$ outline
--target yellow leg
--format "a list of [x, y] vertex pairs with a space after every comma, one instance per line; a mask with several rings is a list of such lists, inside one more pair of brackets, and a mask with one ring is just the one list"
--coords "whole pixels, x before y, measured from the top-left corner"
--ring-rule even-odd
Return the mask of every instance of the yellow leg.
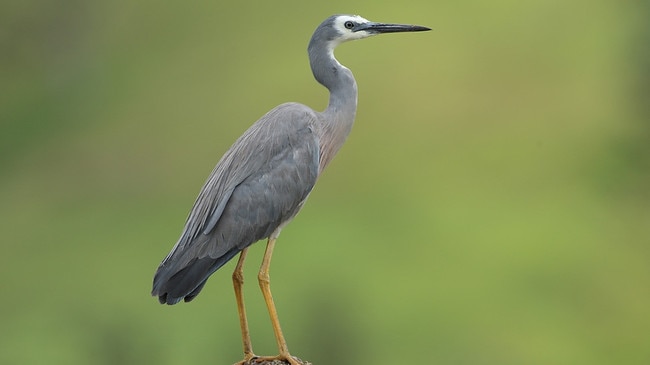
[[246, 364], [256, 356], [253, 353], [244, 302], [242, 288], [244, 283], [243, 270], [243, 266], [246, 256], [248, 248], [244, 248], [241, 252], [236, 266], [232, 276], [233, 283], [239, 316], [243, 344], [244, 360], [236, 364]]
[[279, 350], [279, 355], [275, 357], [260, 357], [255, 360], [257, 361], [276, 360], [283, 360], [288, 362], [292, 365], [303, 365], [293, 358], [290, 354], [280, 326], [277, 313], [270, 288], [270, 282], [269, 269], [276, 238], [269, 238], [258, 276], [258, 281], [268, 309], [271, 321]]

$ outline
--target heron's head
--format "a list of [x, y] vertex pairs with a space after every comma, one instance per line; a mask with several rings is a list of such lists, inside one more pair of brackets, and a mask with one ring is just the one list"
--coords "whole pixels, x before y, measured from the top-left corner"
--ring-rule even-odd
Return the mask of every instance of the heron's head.
[[336, 62], [340, 66], [334, 57], [333, 51], [339, 44], [347, 41], [366, 38], [373, 35], [385, 33], [408, 32], [426, 31], [431, 29], [422, 26], [412, 25], [381, 23], [372, 22], [358, 15], [333, 15], [328, 18], [317, 27], [309, 43], [308, 50], [310, 61], [314, 75], [319, 82], [324, 85], [329, 85], [333, 83], [326, 79], [337, 73], [337, 68], [333, 68], [333, 72], [328, 68], [332, 61]]
[[430, 28], [414, 25], [382, 23], [372, 22], [358, 15], [334, 15], [325, 20], [317, 29], [313, 36], [315, 36], [319, 33], [324, 36], [326, 42], [334, 46], [347, 41], [365, 38], [374, 35], [387, 33], [425, 31], [430, 30]]

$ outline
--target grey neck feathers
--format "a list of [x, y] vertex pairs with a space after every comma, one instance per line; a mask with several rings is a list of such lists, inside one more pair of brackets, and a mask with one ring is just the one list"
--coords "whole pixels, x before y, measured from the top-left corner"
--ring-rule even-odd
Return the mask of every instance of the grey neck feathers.
[[321, 170], [328, 164], [342, 145], [350, 132], [355, 118], [357, 103], [357, 87], [356, 82], [351, 71], [342, 65], [334, 58], [333, 47], [315, 47], [313, 39], [308, 48], [311, 67], [315, 79], [329, 90], [330, 94], [328, 107], [322, 112], [321, 159]]

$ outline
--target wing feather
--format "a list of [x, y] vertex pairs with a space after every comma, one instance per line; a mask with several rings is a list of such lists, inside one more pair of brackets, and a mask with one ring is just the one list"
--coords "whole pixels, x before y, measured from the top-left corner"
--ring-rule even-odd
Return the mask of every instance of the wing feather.
[[[314, 130], [318, 125], [318, 114], [302, 104], [288, 103], [273, 109], [249, 128], [224, 155], [208, 178], [192, 208], [178, 242], [160, 265], [154, 279], [154, 294], [170, 303], [190, 294], [193, 298], [210, 275], [242, 249], [259, 240], [268, 237], [272, 232], [295, 216], [308, 196], [317, 179], [320, 153], [318, 135]], [[166, 294], [173, 291], [176, 298], [168, 299]], [[184, 288], [168, 288], [173, 283]], [[173, 276], [182, 274], [182, 278]]]

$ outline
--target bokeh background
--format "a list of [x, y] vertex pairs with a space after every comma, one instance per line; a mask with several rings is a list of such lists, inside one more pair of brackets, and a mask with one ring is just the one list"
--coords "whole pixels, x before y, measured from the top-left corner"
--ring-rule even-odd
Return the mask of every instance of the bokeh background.
[[[350, 138], [312, 193], [309, 203], [279, 239], [272, 267], [274, 295], [291, 351], [315, 364], [650, 364], [650, 5], [641, 1], [415, 1], [239, 2], [27, 0], [3, 3], [0, 13], [0, 294], [0, 364], [230, 364], [242, 358], [239, 329], [230, 277], [234, 261], [215, 274], [195, 302], [169, 307], [149, 296], [153, 271], [175, 242], [201, 185], [223, 152], [256, 119], [282, 101], [299, 101], [322, 111], [328, 92], [311, 79], [305, 48], [313, 30], [330, 13], [357, 13], [372, 20], [429, 25], [433, 32], [384, 36], [342, 45], [336, 57], [355, 72], [360, 92], [357, 120]], [[256, 244], [248, 258], [246, 294], [254, 347], [258, 354], [277, 353], [268, 317], [255, 280], [264, 245]]]

